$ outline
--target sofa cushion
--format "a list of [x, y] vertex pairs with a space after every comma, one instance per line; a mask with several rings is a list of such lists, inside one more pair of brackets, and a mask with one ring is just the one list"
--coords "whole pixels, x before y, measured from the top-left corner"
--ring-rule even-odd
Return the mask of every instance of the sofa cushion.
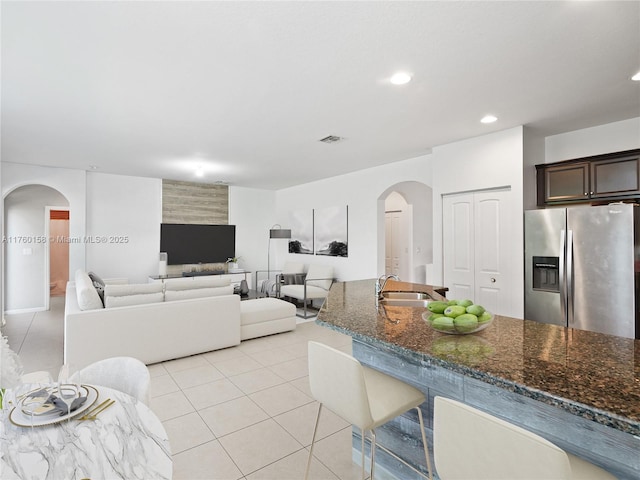
[[87, 273], [79, 269], [75, 273], [75, 281], [77, 300], [80, 310], [87, 310], [102, 309], [103, 305], [102, 301], [91, 280]]
[[230, 285], [231, 281], [229, 277], [225, 278], [217, 275], [210, 275], [201, 277], [168, 279], [164, 281], [165, 291], [172, 290], [174, 291], [179, 290], [188, 290], [200, 288], [223, 287]]
[[241, 325], [247, 325], [259, 323], [296, 316], [296, 307], [291, 303], [271, 297], [241, 301], [240, 305], [241, 319]]
[[162, 293], [163, 289], [163, 286], [161, 282], [153, 282], [155, 283], [135, 284], [113, 285], [110, 284], [105, 286], [105, 297], [110, 296], [123, 296], [147, 294], [158, 293]]
[[164, 294], [161, 291], [156, 293], [139, 294], [131, 295], [113, 296], [105, 295], [105, 308], [121, 307], [128, 306], [163, 302], [164, 298]]
[[198, 288], [187, 290], [167, 290], [165, 293], [165, 301], [169, 301], [216, 296], [233, 294], [233, 286], [229, 285], [230, 286], [222, 287]]
[[306, 281], [308, 286], [314, 286], [328, 291], [331, 287], [333, 275], [333, 267], [324, 265], [312, 264], [314, 265], [310, 265], [306, 277]]
[[[285, 296], [295, 298], [302, 301], [305, 297], [305, 292], [304, 285], [285, 285], [280, 288], [280, 292], [281, 296]], [[328, 291], [323, 288], [311, 285], [307, 285], [306, 292], [306, 299], [310, 300], [317, 299], [324, 299], [328, 295]]]

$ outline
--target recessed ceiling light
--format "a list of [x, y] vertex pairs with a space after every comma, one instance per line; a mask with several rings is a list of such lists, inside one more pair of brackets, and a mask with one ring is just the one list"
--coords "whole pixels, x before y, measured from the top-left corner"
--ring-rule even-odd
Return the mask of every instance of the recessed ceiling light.
[[634, 81], [640, 81], [640, 72], [637, 73], [630, 78]]
[[412, 78], [408, 73], [402, 72], [397, 72], [390, 78], [390, 82], [395, 85], [401, 85], [406, 84], [410, 82]]
[[480, 121], [485, 124], [493, 123], [493, 122], [497, 121], [497, 117], [496, 117], [493, 115], [485, 115]]

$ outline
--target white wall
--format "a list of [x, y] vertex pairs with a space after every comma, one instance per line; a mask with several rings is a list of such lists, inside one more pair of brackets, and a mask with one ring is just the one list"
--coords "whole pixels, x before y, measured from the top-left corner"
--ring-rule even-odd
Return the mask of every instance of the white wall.
[[[240, 267], [254, 273], [258, 270], [266, 270], [269, 240], [269, 229], [276, 223], [275, 202], [275, 191], [229, 186], [229, 224], [236, 224], [236, 255], [241, 256]], [[272, 241], [271, 256], [271, 269], [277, 262], [278, 254], [282, 255], [286, 250], [287, 242], [283, 240]], [[267, 276], [261, 274], [260, 280]]]
[[[86, 228], [86, 172], [79, 170], [56, 168], [17, 164], [3, 161], [0, 165], [2, 172], [2, 194], [3, 200], [8, 193], [20, 186], [29, 185], [45, 185], [59, 191], [68, 200], [70, 212], [69, 233], [70, 237], [84, 237]], [[70, 244], [69, 254], [70, 262], [70, 276], [77, 269], [83, 269], [85, 265], [85, 243]]]
[[550, 163], [565, 160], [640, 148], [640, 117], [630, 119], [557, 135], [546, 137], [545, 142], [545, 163]]
[[523, 174], [523, 205], [525, 210], [537, 208], [537, 172], [535, 166], [536, 165], [545, 163], [545, 138], [536, 131], [528, 127], [524, 127]]
[[378, 250], [380, 241], [384, 238], [384, 222], [379, 226], [378, 216], [384, 217], [384, 198], [380, 199], [381, 194], [394, 185], [402, 182], [413, 181], [431, 185], [431, 169], [428, 155], [407, 160], [281, 190], [276, 192], [276, 201], [277, 221], [284, 228], [290, 228], [289, 212], [293, 210], [307, 210], [346, 205], [349, 207], [348, 244], [348, 258], [307, 255], [283, 254], [282, 262], [288, 260], [302, 262], [306, 264], [319, 263], [333, 265], [338, 280], [350, 280], [378, 277]]
[[[417, 283], [427, 283], [427, 264], [432, 264], [433, 260], [433, 191], [431, 187], [422, 183], [414, 181], [406, 181], [391, 186], [389, 190], [399, 193], [405, 201], [412, 206], [412, 212], [413, 220], [412, 224], [413, 230], [411, 242], [413, 250], [412, 254], [411, 277], [405, 280]], [[379, 237], [378, 262], [378, 272], [384, 273], [385, 239]], [[379, 211], [378, 222], [384, 228], [384, 218]], [[382, 192], [380, 199], [388, 199], [388, 192]]]
[[13, 190], [4, 200], [5, 237], [8, 241], [4, 244], [5, 256], [4, 270], [6, 282], [5, 307], [8, 312], [43, 310], [47, 308], [49, 291], [47, 273], [47, 247], [46, 236], [48, 224], [45, 206], [67, 206], [67, 201], [62, 194], [52, 188], [40, 185], [27, 185]]
[[[0, 248], [0, 334], [2, 329], [6, 323], [4, 315], [5, 310], [4, 305], [4, 267], [5, 263], [4, 252], [4, 248]], [[4, 201], [2, 201], [2, 208], [0, 208], [0, 238], [4, 231]], [[0, 187], [2, 184], [2, 169], [0, 163]], [[1, 196], [2, 200], [5, 197]]]
[[162, 181], [158, 179], [116, 175], [88, 172], [87, 177], [87, 223], [86, 270], [95, 272], [101, 278], [126, 277], [132, 283], [147, 283], [149, 275], [158, 275], [158, 256], [160, 249], [160, 225], [162, 217]]
[[[86, 203], [85, 194], [86, 176], [84, 171], [60, 168], [55, 168], [18, 164], [2, 161], [0, 165], [2, 170], [1, 181], [3, 202], [7, 195], [18, 187], [29, 185], [44, 185], [58, 191], [67, 199], [70, 213], [69, 230], [70, 237], [82, 238], [85, 234], [86, 222]], [[85, 268], [85, 243], [78, 242], [69, 245], [69, 262], [70, 274], [79, 268]], [[38, 309], [43, 302], [39, 301], [31, 307], [24, 307], [28, 309]], [[3, 278], [4, 289], [6, 293], [8, 277]], [[3, 309], [9, 308], [7, 304], [9, 299], [5, 296]], [[44, 286], [44, 269], [42, 275], [42, 283]], [[2, 273], [5, 274], [3, 264]]]
[[523, 230], [523, 193], [522, 189], [523, 167], [523, 126], [511, 129], [434, 148], [433, 153], [434, 249], [433, 255], [434, 265], [434, 283], [442, 285], [443, 281], [442, 208], [442, 195], [470, 191], [508, 186], [511, 190], [511, 202], [510, 223], [511, 241], [509, 254], [513, 297], [509, 312], [503, 312], [522, 319], [524, 311]]

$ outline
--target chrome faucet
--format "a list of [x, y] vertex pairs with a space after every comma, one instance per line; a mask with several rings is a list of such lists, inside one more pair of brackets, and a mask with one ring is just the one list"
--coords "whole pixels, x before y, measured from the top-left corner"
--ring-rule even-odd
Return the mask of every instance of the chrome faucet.
[[389, 279], [393, 279], [396, 281], [400, 281], [399, 277], [393, 273], [389, 275], [383, 275], [378, 278], [375, 285], [376, 293], [376, 305], [378, 305], [378, 301], [382, 298], [382, 292], [386, 284]]

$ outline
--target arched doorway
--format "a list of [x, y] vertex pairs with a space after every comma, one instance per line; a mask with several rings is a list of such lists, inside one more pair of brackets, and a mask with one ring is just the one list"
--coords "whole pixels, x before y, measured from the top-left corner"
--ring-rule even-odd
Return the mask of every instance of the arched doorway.
[[[378, 198], [378, 233], [378, 275], [385, 273], [394, 273], [394, 262], [398, 262], [397, 273], [403, 281], [419, 283], [427, 283], [429, 268], [433, 261], [433, 204], [431, 187], [419, 182], [408, 181], [393, 185], [386, 189]], [[394, 252], [399, 255], [397, 259], [391, 258]]]
[[4, 198], [4, 272], [4, 310], [9, 313], [48, 310], [52, 282], [50, 277], [51, 251], [50, 235], [54, 234], [54, 267], [56, 275], [54, 284], [57, 288], [68, 279], [69, 260], [68, 245], [68, 232], [65, 240], [64, 234], [58, 235], [57, 226], [51, 231], [51, 211], [68, 212], [69, 203], [66, 197], [56, 189], [43, 185], [24, 185], [13, 190]]
[[413, 220], [413, 212], [412, 205], [408, 204], [402, 195], [395, 191], [389, 194], [385, 200], [385, 269], [384, 273], [387, 275], [393, 274], [407, 281], [413, 281], [413, 273], [410, 266], [413, 262], [413, 244], [412, 240]]

